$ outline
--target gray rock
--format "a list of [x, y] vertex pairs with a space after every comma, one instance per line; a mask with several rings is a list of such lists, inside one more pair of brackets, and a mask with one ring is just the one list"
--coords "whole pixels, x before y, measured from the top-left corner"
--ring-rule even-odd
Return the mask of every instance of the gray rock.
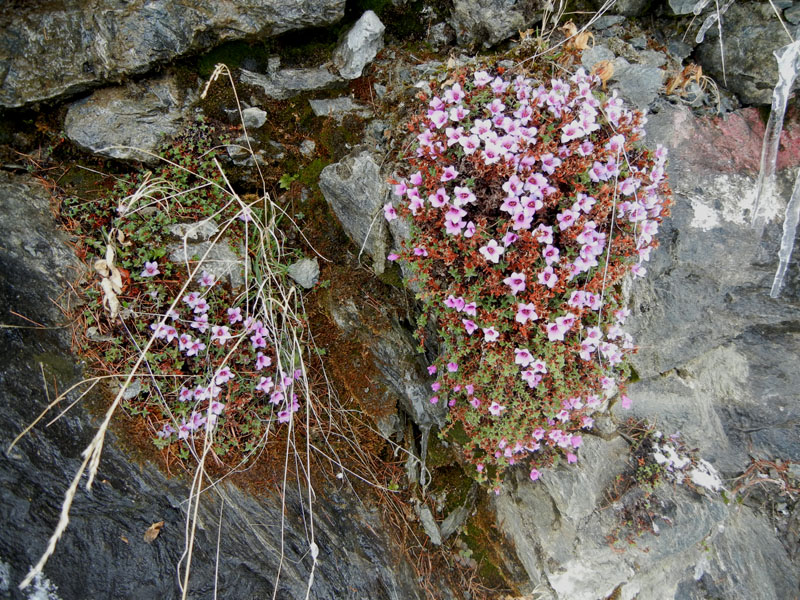
[[[793, 179], [790, 173], [782, 196], [770, 198], [763, 207], [767, 225], [762, 238], [749, 227], [749, 212], [753, 201], [754, 175], [739, 165], [753, 160], [751, 147], [761, 148], [760, 134], [750, 124], [759, 120], [755, 111], [730, 114], [722, 132], [695, 119], [687, 109], [668, 108], [649, 118], [648, 141], [665, 145], [671, 153], [668, 169], [676, 199], [672, 217], [661, 227], [662, 246], [653, 255], [647, 278], [632, 290], [631, 332], [638, 343], [650, 350], [635, 357], [634, 365], [642, 380], [633, 387], [634, 408], [682, 430], [690, 445], [702, 447], [727, 473], [741, 471], [749, 464], [745, 452], [796, 461], [800, 456], [800, 407], [796, 401], [796, 390], [800, 388], [800, 374], [793, 363], [800, 352], [800, 342], [795, 334], [800, 313], [796, 300], [800, 283], [790, 270], [785, 297], [773, 301], [767, 293], [774, 274], [785, 199]], [[638, 405], [637, 393], [642, 392], [642, 403]], [[703, 425], [693, 422], [693, 418], [702, 419]]]
[[285, 69], [269, 73], [265, 75], [242, 69], [240, 71], [240, 82], [262, 88], [266, 96], [276, 99], [287, 99], [303, 92], [331, 89], [342, 84], [342, 80], [325, 69], [321, 68], [310, 68], [306, 69]]
[[684, 61], [693, 51], [693, 46], [679, 39], [670, 39], [667, 45], [669, 53], [680, 63]]
[[693, 12], [696, 6], [698, 6], [703, 3], [703, 0], [668, 0], [668, 4], [675, 15], [680, 15], [689, 14]]
[[288, 267], [288, 273], [289, 277], [302, 287], [306, 289], [311, 289], [318, 282], [320, 270], [317, 258], [313, 259], [302, 259], [294, 263]]
[[181, 223], [169, 225], [167, 229], [172, 236], [181, 240], [185, 240], [189, 242], [208, 241], [219, 232], [219, 226], [211, 219], [205, 219], [200, 221], [188, 223]]
[[291, 30], [334, 23], [343, 17], [344, 0], [252, 0], [220, 3], [213, 0], [188, 0], [178, 3], [168, 0], [134, 0], [126, 2], [66, 0], [55, 4], [27, 3], [18, 4], [16, 10], [4, 11], [0, 17], [0, 55], [3, 59], [0, 106], [15, 107], [84, 91], [105, 82], [117, 80], [124, 76], [147, 72], [155, 66], [191, 52], [202, 50], [224, 41], [275, 35]]
[[306, 139], [301, 142], [299, 146], [299, 150], [302, 155], [307, 158], [311, 158], [314, 154], [316, 149], [316, 143], [310, 139]]
[[244, 261], [231, 247], [228, 241], [223, 238], [216, 243], [210, 242], [204, 242], [181, 244], [172, 244], [167, 247], [168, 257], [173, 262], [184, 265], [190, 261], [202, 259], [205, 255], [202, 268], [212, 275], [216, 281], [227, 280], [233, 289], [241, 289], [244, 285]]
[[465, 506], [459, 506], [452, 511], [443, 521], [440, 528], [441, 538], [445, 540], [458, 531], [466, 521], [470, 514], [470, 509]]
[[800, 3], [797, 3], [792, 6], [784, 10], [784, 17], [790, 24], [795, 25], [800, 25]]
[[369, 151], [364, 150], [350, 155], [338, 163], [325, 167], [320, 174], [319, 186], [326, 200], [330, 204], [346, 233], [358, 248], [362, 248], [373, 260], [373, 267], [378, 274], [383, 273], [388, 246], [387, 228], [382, 209], [390, 198], [391, 190], [378, 165]]
[[661, 87], [665, 72], [658, 68], [637, 64], [630, 64], [623, 58], [617, 58], [614, 62], [614, 73], [611, 79], [614, 83], [608, 86], [612, 89], [617, 89], [622, 97], [629, 101], [635, 108], [646, 109], [655, 100]]
[[544, 8], [545, 3], [538, 0], [455, 0], [449, 22], [455, 31], [457, 40], [460, 45], [480, 45], [489, 48], [527, 29], [534, 21]]
[[599, 62], [608, 60], [613, 61], [615, 57], [614, 52], [604, 45], [596, 44], [595, 46], [587, 48], [581, 55], [581, 64], [588, 70], [590, 70]]
[[621, 23], [625, 22], [625, 17], [620, 15], [613, 15], [605, 14], [595, 21], [592, 27], [593, 30], [598, 31], [603, 31]]
[[[430, 431], [431, 426], [443, 426], [447, 407], [429, 403], [431, 378], [426, 373], [423, 357], [418, 351], [410, 331], [405, 328], [393, 317], [383, 314], [375, 316], [374, 311], [359, 308], [353, 298], [340, 295], [328, 307], [335, 324], [345, 335], [354, 336], [370, 350], [381, 381], [388, 391], [380, 401], [393, 406], [399, 402], [405, 412], [424, 431]], [[415, 458], [411, 464], [419, 463]]]
[[333, 54], [333, 64], [344, 79], [354, 79], [361, 77], [363, 70], [375, 57], [383, 47], [383, 35], [385, 27], [376, 14], [368, 9], [348, 32]]
[[427, 40], [434, 48], [441, 49], [451, 45], [455, 40], [455, 34], [451, 26], [444, 22], [440, 22], [431, 26], [428, 33]]
[[[713, 77], [717, 84], [731, 90], [744, 104], [771, 104], [772, 89], [778, 81], [777, 63], [772, 53], [788, 43], [787, 35], [768, 3], [746, 2], [735, 2], [723, 16], [722, 32], [724, 48], [725, 71], [724, 75], [718, 30], [716, 26], [711, 27], [697, 50], [697, 58], [705, 73]], [[789, 32], [797, 39], [800, 25], [789, 25]]]
[[637, 53], [638, 63], [650, 67], [660, 67], [666, 64], [667, 60], [667, 56], [662, 52], [651, 50], [643, 50]]
[[314, 114], [319, 117], [330, 117], [341, 123], [347, 115], [355, 115], [364, 118], [372, 116], [372, 111], [367, 107], [357, 103], [351, 97], [341, 97], [330, 99], [308, 100]]
[[243, 125], [248, 129], [257, 129], [261, 127], [265, 124], [267, 116], [266, 111], [256, 107], [249, 107], [242, 110], [242, 117]]
[[423, 529], [435, 546], [440, 546], [442, 543], [442, 537], [438, 526], [434, 519], [430, 509], [426, 506], [422, 506], [419, 510], [419, 516]]
[[173, 78], [163, 77], [159, 79], [145, 81], [96, 91], [86, 98], [70, 105], [64, 123], [65, 134], [76, 144], [98, 155], [125, 160], [138, 160], [151, 164], [159, 162], [157, 152], [161, 144], [169, 137], [177, 133], [186, 121], [190, 105], [196, 96], [179, 89]]
[[623, 15], [629, 17], [636, 17], [645, 14], [651, 5], [651, 0], [617, 0], [611, 10], [618, 15]]
[[542, 478], [542, 484], [547, 490], [558, 512], [561, 516], [576, 522], [591, 515], [605, 499], [604, 494], [618, 473], [622, 472], [626, 464], [629, 453], [628, 444], [620, 437], [607, 441], [588, 435], [583, 437], [584, 441], [579, 453], [580, 457], [578, 469], [570, 465], [560, 467], [549, 472]]

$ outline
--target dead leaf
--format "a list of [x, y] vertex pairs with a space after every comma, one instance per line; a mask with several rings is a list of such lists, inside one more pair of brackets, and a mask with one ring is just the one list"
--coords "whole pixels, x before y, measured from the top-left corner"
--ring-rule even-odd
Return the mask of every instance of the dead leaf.
[[97, 259], [93, 264], [94, 270], [102, 277], [107, 277], [109, 274], [109, 270], [107, 262], [103, 259]]
[[594, 35], [590, 32], [586, 31], [578, 32], [577, 28], [573, 22], [569, 21], [559, 29], [564, 32], [568, 39], [566, 46], [569, 48], [574, 48], [582, 51], [589, 47], [589, 39], [594, 47]]
[[599, 77], [602, 83], [603, 90], [605, 90], [607, 82], [614, 75], [614, 67], [612, 62], [608, 60], [598, 61], [592, 68], [591, 74]]
[[112, 281], [108, 278], [103, 278], [101, 281], [101, 286], [104, 293], [103, 304], [108, 310], [112, 320], [116, 318], [119, 312], [120, 304], [114, 289]]
[[127, 537], [123, 535], [121, 535], [120, 538], [124, 543], [129, 544], [129, 541]]
[[693, 64], [687, 64], [681, 72], [671, 77], [666, 86], [666, 94], [671, 95], [675, 93], [680, 89], [680, 95], [685, 94], [687, 86], [693, 81], [704, 90], [704, 78], [701, 66]]
[[109, 278], [112, 284], [113, 291], [117, 294], [122, 294], [122, 277], [120, 272], [118, 268], [114, 267]]
[[161, 531], [164, 526], [165, 522], [163, 521], [152, 523], [145, 532], [143, 538], [146, 543], [151, 543], [157, 538]]

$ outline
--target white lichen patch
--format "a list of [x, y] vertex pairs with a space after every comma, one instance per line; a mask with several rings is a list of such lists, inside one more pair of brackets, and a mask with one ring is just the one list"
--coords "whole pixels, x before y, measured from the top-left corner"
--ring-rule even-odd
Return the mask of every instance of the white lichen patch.
[[[692, 189], [682, 189], [681, 182], [675, 182], [674, 187], [675, 191], [689, 200], [693, 212], [690, 226], [706, 231], [727, 223], [742, 226], [749, 226], [755, 201], [755, 181], [749, 177], [737, 174], [716, 174], [704, 178], [700, 186], [696, 180], [691, 182]], [[759, 212], [768, 223], [783, 217], [785, 200], [775, 194], [763, 200]]]
[[700, 459], [696, 465], [688, 473], [691, 480], [695, 485], [702, 487], [710, 491], [718, 492], [722, 487], [722, 482], [716, 469], [705, 460]]

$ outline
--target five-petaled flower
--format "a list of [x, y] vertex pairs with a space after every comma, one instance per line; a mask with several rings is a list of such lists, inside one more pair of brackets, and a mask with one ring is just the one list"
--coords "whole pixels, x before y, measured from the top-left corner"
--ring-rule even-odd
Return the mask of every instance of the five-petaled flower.
[[155, 261], [150, 262], [145, 262], [143, 271], [141, 273], [141, 277], [153, 277], [160, 274], [158, 263]]

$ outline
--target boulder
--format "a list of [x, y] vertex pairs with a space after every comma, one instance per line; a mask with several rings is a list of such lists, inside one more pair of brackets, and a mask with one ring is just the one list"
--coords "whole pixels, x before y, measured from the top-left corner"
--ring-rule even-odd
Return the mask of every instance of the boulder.
[[64, 129], [68, 138], [80, 147], [99, 155], [122, 160], [138, 160], [151, 164], [158, 163], [158, 149], [167, 138], [177, 133], [185, 124], [193, 101], [197, 95], [180, 89], [171, 77], [164, 77], [95, 91], [87, 97], [70, 105], [65, 118]]
[[287, 273], [292, 280], [305, 289], [311, 289], [318, 282], [320, 270], [317, 258], [313, 259], [302, 259], [289, 266]]
[[531, 26], [547, 3], [540, 0], [455, 0], [449, 22], [455, 31], [458, 44], [470, 46], [478, 45], [489, 48], [527, 29]]
[[335, 88], [342, 83], [341, 79], [323, 68], [305, 68], [295, 69], [289, 68], [261, 74], [242, 69], [240, 76], [240, 82], [262, 88], [267, 97], [281, 100], [290, 98], [304, 92]]
[[354, 79], [361, 77], [363, 70], [375, 57], [383, 47], [383, 35], [385, 27], [376, 14], [368, 9], [348, 32], [333, 54], [332, 62], [344, 79]]
[[351, 97], [340, 97], [329, 99], [315, 99], [309, 100], [310, 105], [315, 116], [322, 117], [330, 117], [341, 124], [346, 116], [352, 114], [364, 118], [372, 116], [372, 109], [357, 103]]
[[[734, 2], [722, 16], [722, 45], [724, 49], [724, 57], [716, 24], [709, 29], [696, 52], [697, 58], [704, 71], [718, 83], [733, 92], [745, 104], [762, 105], [771, 103], [772, 91], [778, 81], [777, 62], [772, 53], [790, 42], [785, 30], [775, 15], [769, 3], [751, 2]], [[795, 40], [798, 36], [800, 26], [788, 23], [787, 27]]]
[[357, 247], [373, 258], [373, 267], [376, 273], [381, 274], [385, 267], [385, 260], [389, 245], [387, 227], [382, 208], [390, 200], [391, 190], [373, 156], [369, 151], [364, 150], [350, 154], [340, 162], [325, 167], [320, 174], [319, 186], [326, 200], [331, 206], [345, 231]]
[[16, 10], [2, 11], [0, 22], [0, 107], [15, 107], [76, 93], [125, 76], [144, 73], [156, 66], [189, 53], [203, 50], [225, 41], [272, 36], [291, 30], [329, 25], [343, 18], [345, 0], [248, 0], [240, 2], [219, 2], [215, 0], [134, 0], [127, 2], [113, 2], [109, 0], [65, 0], [55, 4], [21, 3]]

